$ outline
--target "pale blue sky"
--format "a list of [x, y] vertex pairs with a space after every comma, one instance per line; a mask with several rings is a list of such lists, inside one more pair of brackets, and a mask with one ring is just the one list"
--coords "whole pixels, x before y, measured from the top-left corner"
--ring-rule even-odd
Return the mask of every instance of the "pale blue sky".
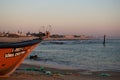
[[16, 31], [19, 29], [20, 29], [25, 32], [26, 31], [32, 31], [34, 32], [39, 30], [40, 28], [42, 31], [42, 26], [52, 25], [52, 33], [69, 34], [82, 34], [97, 35], [101, 35], [105, 34], [110, 35], [115, 35], [119, 36], [120, 34], [120, 0], [0, 0], [0, 31]]

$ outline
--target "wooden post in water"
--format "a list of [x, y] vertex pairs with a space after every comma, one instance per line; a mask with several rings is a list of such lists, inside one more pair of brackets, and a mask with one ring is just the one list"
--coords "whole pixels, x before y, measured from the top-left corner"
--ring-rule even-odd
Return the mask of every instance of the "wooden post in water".
[[105, 46], [106, 40], [106, 35], [104, 35], [103, 45]]

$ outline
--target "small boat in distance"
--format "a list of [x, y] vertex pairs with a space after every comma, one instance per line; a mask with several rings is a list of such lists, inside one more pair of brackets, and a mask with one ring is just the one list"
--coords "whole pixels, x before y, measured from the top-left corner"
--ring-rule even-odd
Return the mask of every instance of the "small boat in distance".
[[7, 77], [16, 70], [16, 69], [22, 62], [30, 53], [30, 52], [44, 39], [42, 38], [46, 36], [42, 36], [41, 38], [37, 38], [30, 40], [21, 41], [13, 42], [3, 42], [5, 41], [1, 42], [0, 40], [0, 77]]

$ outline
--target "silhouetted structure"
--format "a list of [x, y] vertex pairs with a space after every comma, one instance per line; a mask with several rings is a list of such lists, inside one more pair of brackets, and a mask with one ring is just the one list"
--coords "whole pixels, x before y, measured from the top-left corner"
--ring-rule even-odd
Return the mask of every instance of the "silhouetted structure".
[[104, 35], [103, 45], [105, 46], [106, 40], [106, 35]]

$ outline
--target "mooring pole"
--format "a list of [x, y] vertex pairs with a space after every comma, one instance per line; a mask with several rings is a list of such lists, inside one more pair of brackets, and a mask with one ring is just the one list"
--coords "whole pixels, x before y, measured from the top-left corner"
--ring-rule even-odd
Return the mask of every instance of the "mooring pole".
[[104, 35], [103, 45], [105, 46], [106, 40], [106, 35]]

